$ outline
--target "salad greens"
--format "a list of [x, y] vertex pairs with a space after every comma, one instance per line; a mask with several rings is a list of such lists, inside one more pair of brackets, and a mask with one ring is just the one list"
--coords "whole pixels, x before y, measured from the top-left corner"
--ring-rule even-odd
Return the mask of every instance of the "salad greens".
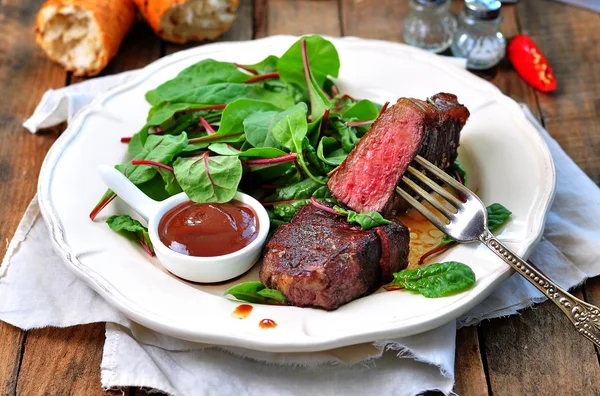
[[227, 290], [223, 295], [231, 295], [238, 300], [254, 303], [274, 305], [287, 305], [287, 300], [283, 294], [278, 290], [266, 288], [260, 281], [251, 281], [249, 282], [245, 282], [235, 285]]
[[356, 223], [360, 225], [362, 230], [366, 230], [382, 225], [392, 224], [390, 223], [392, 222], [386, 219], [378, 212], [373, 211], [369, 212], [358, 213], [354, 211], [342, 208], [336, 205], [332, 208], [338, 213], [347, 216], [347, 221], [350, 223]]
[[426, 266], [413, 269], [406, 269], [393, 274], [394, 280], [384, 287], [388, 291], [392, 290], [403, 289], [419, 293], [428, 298], [435, 298], [449, 296], [467, 290], [475, 284], [475, 275], [471, 268], [463, 263], [450, 261], [452, 262], [437, 263]]
[[127, 215], [116, 215], [108, 218], [106, 222], [111, 229], [131, 239], [136, 240], [140, 243], [146, 252], [152, 256], [154, 256], [154, 250], [148, 234], [148, 229], [136, 220]]
[[[486, 208], [487, 210], [488, 221], [487, 226], [490, 231], [495, 231], [507, 222], [511, 216], [512, 212], [499, 203], [494, 203]], [[426, 259], [432, 256], [440, 254], [445, 251], [458, 244], [458, 242], [445, 234], [437, 246], [424, 254], [419, 260], [419, 264], [423, 264]]]
[[[146, 93], [145, 97], [150, 107], [145, 125], [134, 136], [122, 138], [134, 160], [115, 166], [151, 198], [161, 200], [183, 191], [196, 203], [225, 202], [231, 200], [238, 190], [254, 195], [267, 207], [273, 226], [289, 221], [299, 207], [308, 203], [311, 197], [334, 202], [326, 186], [328, 173], [342, 162], [380, 112], [381, 106], [365, 99], [359, 100], [339, 92], [332, 78], [338, 77], [340, 65], [338, 53], [332, 43], [317, 35], [302, 37], [280, 57], [271, 55], [256, 64], [246, 65], [206, 59], [183, 70], [174, 78]], [[109, 189], [89, 215], [93, 219], [116, 195]], [[368, 217], [357, 214], [362, 227]]]

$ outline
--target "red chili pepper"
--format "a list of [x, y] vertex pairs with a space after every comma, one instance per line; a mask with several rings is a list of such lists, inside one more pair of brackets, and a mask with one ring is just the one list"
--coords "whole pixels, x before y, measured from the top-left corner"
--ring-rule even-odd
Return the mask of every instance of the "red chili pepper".
[[552, 70], [548, 62], [537, 46], [528, 36], [520, 34], [515, 36], [509, 43], [507, 51], [509, 59], [520, 76], [529, 84], [535, 88], [543, 92], [549, 92], [556, 89], [557, 83]]

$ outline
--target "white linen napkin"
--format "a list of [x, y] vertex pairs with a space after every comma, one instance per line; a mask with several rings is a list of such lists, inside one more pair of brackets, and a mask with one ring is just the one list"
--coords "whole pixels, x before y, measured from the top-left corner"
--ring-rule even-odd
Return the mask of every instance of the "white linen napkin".
[[[373, 389], [384, 395], [413, 395], [436, 388], [446, 394], [451, 392], [454, 380], [455, 331], [457, 327], [476, 324], [485, 319], [509, 315], [544, 299], [543, 295], [518, 275], [514, 275], [481, 304], [456, 322], [420, 335], [314, 353], [274, 354], [181, 341], [152, 331], [132, 322], [113, 308], [69, 271], [53, 251], [47, 230], [34, 198], [10, 244], [0, 270], [0, 319], [24, 329], [52, 326], [64, 327], [79, 324], [107, 321], [106, 338], [101, 370], [102, 385], [105, 389], [126, 386], [141, 386], [177, 395], [238, 393], [267, 395], [290, 395], [315, 393], [325, 395], [342, 393], [350, 395], [371, 393]], [[549, 145], [557, 170], [557, 189], [556, 198], [548, 218], [543, 240], [531, 257], [532, 261], [563, 287], [571, 287], [600, 272], [600, 255], [595, 249], [600, 243], [600, 232], [592, 222], [600, 213], [600, 190], [573, 162], [537, 122], [525, 107], [525, 112]], [[54, 125], [68, 119], [97, 94], [132, 77], [135, 71], [88, 81], [46, 93], [34, 114], [23, 126], [31, 131]]]

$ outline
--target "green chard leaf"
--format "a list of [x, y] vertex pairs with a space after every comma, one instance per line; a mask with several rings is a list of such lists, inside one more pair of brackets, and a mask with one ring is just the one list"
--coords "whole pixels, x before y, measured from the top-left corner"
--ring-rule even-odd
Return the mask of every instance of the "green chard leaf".
[[339, 57], [335, 46], [329, 41], [317, 35], [303, 37], [291, 46], [282, 57], [278, 61], [277, 69], [283, 81], [302, 87], [306, 85], [306, 81], [304, 73], [302, 55], [302, 40], [306, 41], [308, 61], [311, 66], [311, 70], [318, 87], [323, 88], [328, 75], [334, 77], [338, 77], [340, 65]]
[[277, 290], [273, 289], [267, 289], [261, 282], [255, 281], [250, 282], [245, 282], [235, 285], [227, 290], [223, 295], [231, 295], [238, 300], [254, 303], [274, 305], [287, 305], [287, 300], [283, 294]]
[[298, 210], [303, 206], [310, 203], [310, 199], [298, 199], [291, 202], [273, 205], [273, 209], [276, 216], [285, 222], [289, 222]]
[[319, 157], [317, 152], [314, 147], [310, 143], [306, 136], [303, 140], [303, 150], [309, 163], [313, 165], [318, 171], [325, 175], [326, 175], [335, 168], [334, 167], [323, 161]]
[[248, 99], [242, 98], [244, 99], [237, 99], [228, 105], [223, 112], [221, 122], [217, 134], [227, 134], [233, 132], [240, 132], [244, 131], [244, 122], [249, 116], [257, 113], [261, 114], [275, 112], [279, 113], [283, 110], [281, 108], [269, 102], [258, 100]]
[[488, 228], [490, 231], [494, 231], [501, 227], [508, 220], [512, 213], [512, 212], [499, 203], [494, 203], [487, 207], [488, 223]]
[[394, 290], [403, 288], [415, 292], [419, 293], [428, 298], [435, 298], [449, 296], [466, 290], [472, 287], [476, 281], [475, 275], [471, 268], [464, 264], [459, 262], [446, 262], [442, 263], [437, 263], [426, 266], [413, 269], [407, 269], [393, 274], [394, 280], [389, 284], [385, 286], [386, 290]]
[[173, 164], [175, 177], [183, 190], [189, 197], [192, 201], [205, 203], [210, 202], [217, 202], [219, 203], [228, 202], [235, 196], [243, 171], [241, 162], [238, 157], [230, 156], [209, 156], [208, 151], [200, 155], [192, 157], [179, 157]]
[[333, 166], [337, 166], [341, 164], [348, 154], [345, 150], [342, 149], [340, 144], [335, 138], [324, 136], [320, 141], [317, 148], [317, 155], [319, 159], [325, 163]]
[[[455, 160], [451, 166], [450, 165], [450, 170], [456, 172], [460, 178], [462, 182], [463, 185], [466, 185], [467, 181], [467, 175], [466, 171], [459, 160]], [[453, 175], [452, 176], [456, 178], [456, 177], [457, 176]]]
[[[283, 201], [297, 199], [307, 199], [317, 193], [320, 189], [324, 189], [328, 191], [327, 187], [311, 179], [304, 179], [304, 180], [282, 187], [276, 189], [274, 194], [268, 197], [267, 200], [271, 202], [276, 201]], [[317, 198], [325, 198], [325, 196], [320, 196]], [[326, 197], [331, 197], [330, 193]]]
[[344, 119], [354, 119], [362, 121], [371, 120], [376, 119], [379, 114], [379, 110], [373, 102], [369, 100], [363, 99], [353, 105], [343, 112], [342, 113]]
[[336, 205], [332, 208], [337, 212], [347, 216], [347, 221], [350, 223], [355, 223], [360, 225], [362, 230], [366, 230], [382, 225], [392, 224], [390, 223], [392, 222], [386, 219], [379, 213], [374, 211], [370, 212], [366, 212], [358, 213], [354, 211], [342, 208]]
[[108, 218], [106, 222], [111, 229], [131, 239], [138, 241], [150, 255], [154, 255], [153, 245], [150, 240], [147, 228], [138, 221], [127, 215], [115, 215]]
[[340, 137], [343, 150], [349, 154], [358, 142], [359, 138], [354, 127], [347, 126], [343, 121], [336, 120], [331, 123], [333, 127], [338, 133]]
[[241, 65], [246, 69], [252, 70], [260, 74], [264, 74], [273, 72], [277, 71], [277, 65], [279, 60], [278, 56], [270, 55], [264, 59], [256, 64], [246, 65]]
[[305, 119], [308, 109], [305, 103], [299, 103], [282, 111], [258, 111], [251, 114], [244, 120], [243, 125], [247, 141], [255, 147], [267, 147], [282, 148], [283, 146], [279, 143], [277, 139], [273, 134], [274, 127], [281, 121], [288, 117], [299, 118], [301, 113]]

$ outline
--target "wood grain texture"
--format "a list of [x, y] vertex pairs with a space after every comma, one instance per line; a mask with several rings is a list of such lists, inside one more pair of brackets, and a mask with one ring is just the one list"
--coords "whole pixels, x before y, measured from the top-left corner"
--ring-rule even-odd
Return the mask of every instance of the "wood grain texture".
[[482, 362], [478, 336], [478, 327], [464, 327], [457, 332], [455, 367], [455, 383], [454, 392], [460, 395], [477, 396], [488, 396], [488, 386], [486, 380], [486, 376]]
[[379, 0], [375, 2], [364, 0], [341, 0], [342, 22], [343, 35], [394, 41], [403, 41], [403, 19], [408, 15], [409, 9], [409, 1], [385, 0]]
[[48, 392], [55, 395], [100, 395], [121, 394], [120, 391], [105, 393], [100, 386], [100, 366], [102, 355], [102, 349], [105, 337], [105, 326], [103, 322], [94, 324], [77, 326], [64, 329], [54, 328], [46, 328], [29, 332], [25, 344], [27, 353], [23, 356], [17, 389], [18, 395], [42, 395]]
[[[496, 395], [556, 395], [560, 394], [583, 395], [600, 394], [600, 369], [593, 345], [578, 334], [569, 321], [553, 303], [546, 302], [533, 309], [523, 310], [520, 315], [515, 315], [508, 318], [483, 323], [485, 349], [492, 392]], [[582, 298], [581, 292], [575, 292], [576, 297]]]
[[307, 34], [320, 34], [334, 36], [340, 36], [342, 33], [339, 18], [339, 5], [337, 0], [322, 0], [318, 1], [294, 0], [265, 0], [257, 2], [257, 6], [255, 9], [255, 37], [258, 38], [269, 35], [284, 34], [298, 35]]
[[520, 2], [518, 6], [518, 17], [524, 33], [529, 34], [538, 45], [547, 58], [557, 78], [558, 88], [556, 92], [548, 94], [539, 93], [538, 97], [546, 128], [574, 160], [596, 183], [600, 183], [600, 116], [600, 22], [600, 16], [590, 11], [551, 1], [534, 0]]
[[[55, 129], [39, 136], [32, 136], [21, 127], [22, 121], [30, 115], [46, 88], [60, 87], [65, 83], [66, 74], [60, 67], [47, 60], [40, 50], [34, 46], [33, 31], [35, 12], [42, 4], [42, 0], [3, 0], [0, 9], [0, 83], [2, 93], [0, 97], [0, 139], [3, 143], [0, 147], [0, 198], [2, 204], [0, 208], [0, 258], [6, 253], [6, 243], [12, 236], [28, 203], [35, 194], [39, 169], [46, 152], [57, 136], [59, 130]], [[0, 394], [14, 394], [25, 333], [5, 323], [0, 323]]]

